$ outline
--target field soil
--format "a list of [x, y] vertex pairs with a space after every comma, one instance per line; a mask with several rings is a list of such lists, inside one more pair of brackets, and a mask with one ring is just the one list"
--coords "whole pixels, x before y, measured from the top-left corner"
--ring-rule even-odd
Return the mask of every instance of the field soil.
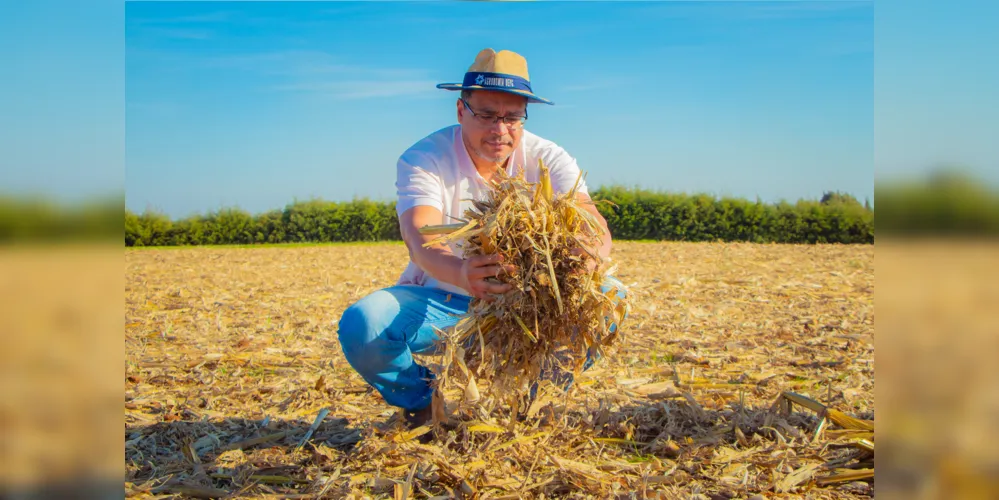
[[553, 396], [529, 418], [513, 424], [488, 416], [439, 434], [407, 431], [396, 409], [385, 404], [344, 360], [337, 338], [337, 323], [344, 308], [373, 291], [393, 285], [409, 259], [400, 243], [238, 248], [202, 247], [127, 250], [125, 293], [125, 490], [128, 497], [427, 498], [855, 498], [873, 495], [873, 432], [864, 429], [874, 421], [874, 246], [616, 242], [613, 256], [619, 267], [616, 276], [629, 287], [631, 310], [616, 348], [579, 378], [568, 393]]

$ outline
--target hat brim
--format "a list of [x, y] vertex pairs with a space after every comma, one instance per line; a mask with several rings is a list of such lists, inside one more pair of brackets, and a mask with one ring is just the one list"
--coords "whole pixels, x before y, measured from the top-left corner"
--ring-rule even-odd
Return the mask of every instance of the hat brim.
[[505, 92], [525, 97], [531, 102], [544, 104], [555, 105], [552, 101], [538, 96], [526, 91], [515, 89], [511, 89], [496, 87], [490, 87], [474, 85], [468, 86], [458, 83], [446, 83], [435, 86], [440, 89], [457, 91], [462, 90], [483, 90]]

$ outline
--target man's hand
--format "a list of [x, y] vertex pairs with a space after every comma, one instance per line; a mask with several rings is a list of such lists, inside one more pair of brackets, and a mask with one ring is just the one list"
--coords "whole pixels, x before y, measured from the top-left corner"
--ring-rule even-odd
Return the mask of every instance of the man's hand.
[[493, 300], [493, 295], [506, 293], [512, 289], [512, 285], [499, 282], [495, 278], [505, 273], [510, 274], [515, 272], [515, 266], [502, 264], [500, 255], [476, 256], [463, 259], [453, 254], [448, 245], [441, 244], [423, 245], [438, 237], [434, 235], [424, 235], [419, 232], [419, 228], [428, 225], [440, 224], [443, 218], [439, 209], [427, 206], [418, 206], [404, 212], [400, 218], [400, 229], [412, 260], [430, 275], [443, 282], [451, 284], [463, 289], [473, 296], [486, 301]]
[[488, 294], [504, 294], [513, 288], [511, 284], [501, 283], [488, 279], [497, 277], [505, 273], [512, 274], [515, 270], [514, 266], [502, 264], [502, 257], [497, 254], [481, 256], [473, 256], [465, 259], [461, 268], [460, 276], [463, 282], [460, 286], [474, 296], [480, 299], [489, 301], [495, 299]]
[[[579, 257], [583, 260], [585, 267], [585, 272], [589, 273], [593, 273], [597, 266], [597, 259], [593, 256], [596, 254], [592, 247], [575, 247], [569, 252], [573, 256]], [[583, 270], [578, 271], [583, 273]]]

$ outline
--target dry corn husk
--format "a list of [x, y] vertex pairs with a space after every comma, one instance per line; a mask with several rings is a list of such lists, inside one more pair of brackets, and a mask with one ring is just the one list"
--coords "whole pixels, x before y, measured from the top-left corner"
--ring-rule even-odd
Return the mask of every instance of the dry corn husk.
[[[411, 485], [407, 498], [456, 498], [464, 481], [481, 498], [672, 498], [788, 498], [871, 499], [875, 482], [870, 479], [872, 431], [842, 427], [826, 414], [795, 403], [789, 414], [769, 410], [784, 391], [798, 393], [864, 421], [874, 421], [874, 246], [659, 242], [615, 242], [614, 259], [628, 278], [631, 313], [612, 353], [578, 379], [571, 394], [542, 392], [528, 408], [528, 419], [511, 431], [504, 411], [487, 412], [480, 405], [458, 406], [465, 380], [454, 377], [446, 401], [458, 426], [431, 438], [432, 428], [408, 429], [395, 409], [376, 396], [325, 336], [342, 311], [360, 297], [393, 282], [410, 258], [404, 246], [394, 244], [234, 248], [142, 249], [126, 252], [125, 310], [124, 490], [134, 499], [186, 495], [162, 489], [200, 488], [201, 492], [245, 498], [387, 498], [397, 486]], [[952, 491], [981, 488], [995, 462], [950, 460], [936, 475]], [[785, 478], [814, 462], [824, 467], [783, 494], [776, 490]], [[302, 449], [297, 446], [324, 407], [332, 410]], [[906, 492], [914, 499], [925, 484], [917, 481]], [[190, 461], [187, 444], [193, 445], [201, 464]], [[924, 432], [907, 420], [902, 431]], [[858, 396], [845, 400], [840, 394], [855, 388]], [[822, 362], [835, 358], [844, 362], [831, 368]], [[441, 359], [417, 359], [430, 367]]]
[[[464, 214], [467, 222], [446, 226], [431, 226], [423, 229], [424, 234], [443, 234], [425, 245], [456, 242], [466, 256], [501, 254], [504, 263], [516, 266], [515, 273], [501, 275], [500, 281], [513, 285], [513, 290], [490, 301], [473, 299], [468, 313], [451, 331], [442, 333], [446, 347], [442, 369], [438, 375], [438, 387], [446, 386], [454, 369], [466, 380], [465, 399], [477, 399], [482, 389], [476, 382], [489, 384], [486, 393], [494, 401], [505, 400], [516, 406], [514, 399], [527, 395], [533, 382], [555, 373], [579, 375], [588, 355], [598, 356], [618, 339], [621, 330], [609, 331], [610, 320], [620, 326], [627, 307], [626, 300], [617, 300], [617, 288], [602, 292], [604, 277], [614, 271], [593, 249], [597, 247], [604, 230], [593, 215], [585, 210], [577, 199], [579, 182], [568, 192], [554, 195], [547, 166], [542, 163], [539, 183], [528, 183], [521, 168], [514, 177], [499, 171], [485, 200], [472, 202], [474, 206]], [[595, 271], [587, 271], [586, 259], [596, 259]], [[573, 255], [573, 249], [583, 249], [583, 254]]]

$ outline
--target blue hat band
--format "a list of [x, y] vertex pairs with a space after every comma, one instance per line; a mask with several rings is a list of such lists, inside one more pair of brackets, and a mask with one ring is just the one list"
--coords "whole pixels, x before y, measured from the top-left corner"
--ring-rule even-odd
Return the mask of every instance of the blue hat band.
[[514, 89], [533, 93], [529, 81], [519, 76], [508, 74], [485, 72], [467, 72], [464, 77], [463, 84], [464, 87], [475, 86], [503, 89], [509, 90]]

